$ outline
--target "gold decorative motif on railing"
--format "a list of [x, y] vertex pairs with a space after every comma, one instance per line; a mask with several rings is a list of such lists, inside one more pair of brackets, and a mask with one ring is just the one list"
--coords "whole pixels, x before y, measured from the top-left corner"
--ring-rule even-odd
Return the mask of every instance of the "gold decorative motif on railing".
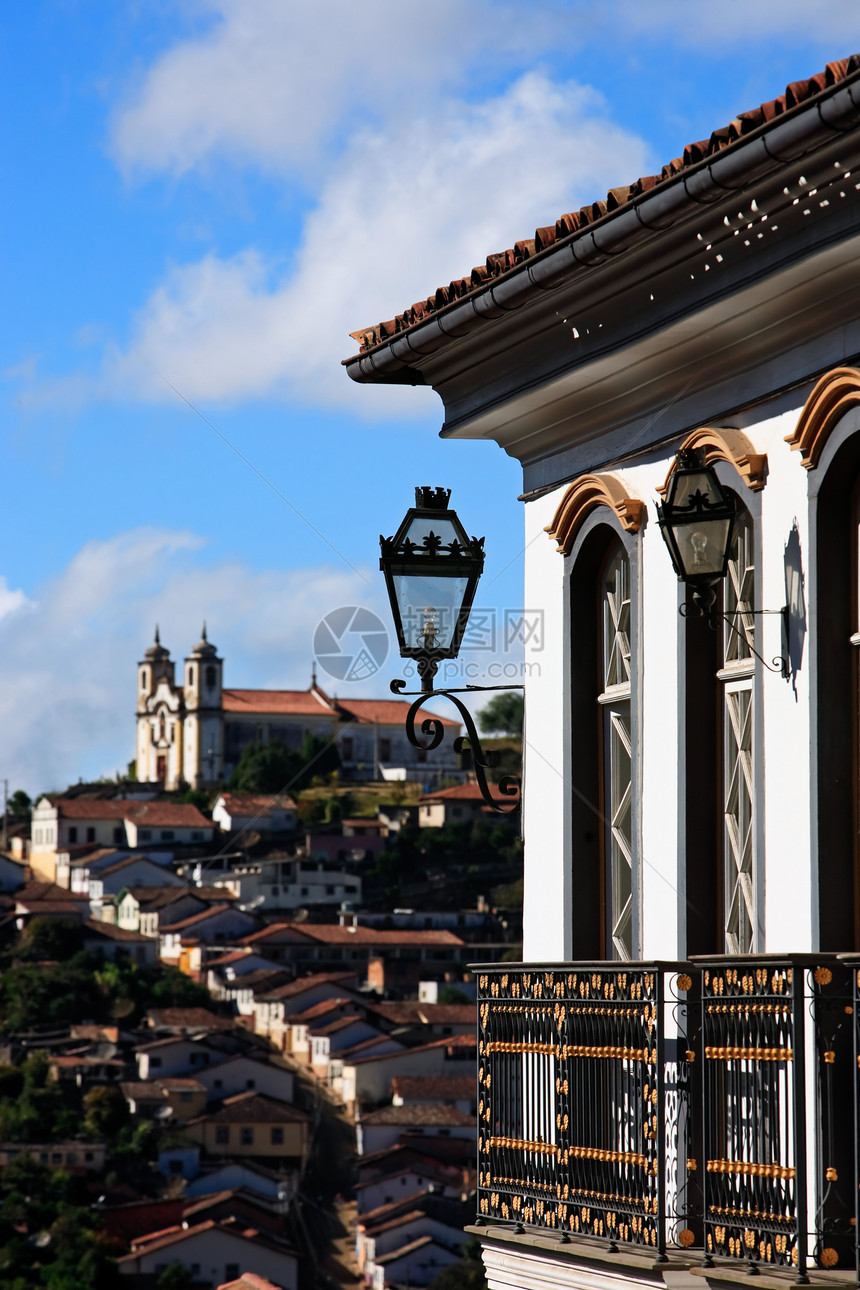
[[753, 1162], [725, 1160], [708, 1160], [706, 1166], [707, 1172], [714, 1173], [733, 1174], [764, 1178], [794, 1179], [796, 1170], [793, 1166], [786, 1166]]
[[708, 1004], [706, 1010], [708, 1014], [713, 1015], [780, 1015], [787, 1019], [791, 1014], [790, 1001], [775, 1003], [754, 1003], [746, 1001], [741, 1001], [736, 1003]]
[[793, 1050], [789, 1048], [751, 1047], [729, 1046], [725, 1047], [705, 1046], [705, 1057], [712, 1060], [721, 1060], [725, 1061], [738, 1060], [757, 1062], [762, 1061], [793, 1061]]
[[511, 1137], [494, 1136], [489, 1138], [489, 1147], [528, 1151], [542, 1154], [557, 1155], [557, 1149], [555, 1145], [535, 1140], [519, 1139]]
[[577, 1159], [588, 1159], [606, 1162], [632, 1164], [645, 1168], [649, 1165], [645, 1154], [629, 1152], [620, 1152], [607, 1149], [572, 1145], [565, 1150], [565, 1155]]
[[757, 988], [764, 989], [769, 986], [772, 993], [779, 994], [785, 993], [787, 989], [792, 983], [792, 969], [788, 967], [775, 969], [768, 980], [767, 968], [758, 968], [753, 972], [746, 972], [742, 977], [737, 969], [727, 969], [721, 974], [712, 975], [709, 969], [703, 971], [703, 983], [706, 989], [710, 989], [714, 994], [721, 995], [726, 992], [726, 986], [742, 989], [745, 994], [753, 994]]
[[761, 1210], [757, 1208], [753, 1209], [712, 1205], [708, 1205], [708, 1212], [723, 1216], [739, 1217], [748, 1221], [752, 1218], [777, 1223], [793, 1224], [793, 1217], [780, 1213]]
[[554, 1056], [558, 1057], [560, 1053], [559, 1046], [554, 1044], [525, 1041], [521, 1042], [509, 1041], [489, 1041], [485, 1046], [484, 1051], [489, 1055], [496, 1053], [517, 1054], [532, 1054]]
[[564, 1046], [561, 1050], [561, 1057], [612, 1059], [618, 1059], [638, 1061], [648, 1064], [656, 1064], [657, 1058], [657, 1050], [641, 1049], [616, 1045], [581, 1045], [575, 1044]]

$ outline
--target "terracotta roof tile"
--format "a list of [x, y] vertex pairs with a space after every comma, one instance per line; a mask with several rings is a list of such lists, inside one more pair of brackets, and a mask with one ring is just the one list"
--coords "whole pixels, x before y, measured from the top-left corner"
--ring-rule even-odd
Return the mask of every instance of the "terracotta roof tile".
[[149, 943], [154, 945], [154, 939], [142, 933], [119, 927], [115, 925], [89, 919], [84, 922], [84, 926], [88, 933], [98, 935], [113, 941], [127, 943]]
[[220, 1017], [203, 1007], [171, 1007], [160, 1009], [149, 1009], [146, 1013], [146, 1020], [154, 1028], [168, 1027], [199, 1030], [208, 1029], [220, 1030], [233, 1028], [234, 1022], [228, 1018]]
[[212, 824], [195, 806], [185, 803], [150, 801], [107, 800], [80, 798], [57, 798], [52, 804], [57, 808], [59, 817], [64, 819], [107, 820], [115, 819], [132, 821], [136, 824], [157, 827], [176, 827], [211, 828]]
[[229, 904], [212, 904], [211, 906], [164, 928], [164, 934], [169, 935], [196, 925], [218, 915], [228, 912], [233, 912]]
[[268, 993], [266, 998], [279, 1000], [298, 996], [323, 984], [333, 984], [356, 980], [356, 974], [350, 971], [340, 972], [321, 973], [299, 978]]
[[309, 1115], [288, 1103], [251, 1090], [226, 1098], [219, 1109], [199, 1118], [191, 1123], [205, 1120], [220, 1123], [294, 1123], [309, 1122]]
[[474, 1116], [455, 1107], [432, 1103], [424, 1104], [416, 1102], [401, 1106], [386, 1106], [361, 1116], [361, 1124], [373, 1126], [415, 1126], [472, 1127], [476, 1125]]
[[418, 325], [430, 315], [440, 312], [472, 291], [479, 289], [490, 279], [497, 279], [533, 255], [628, 204], [644, 192], [730, 147], [758, 128], [806, 102], [815, 95], [838, 84], [860, 70], [860, 53], [832, 62], [814, 76], [790, 84], [782, 95], [740, 114], [726, 125], [715, 130], [708, 139], [687, 144], [681, 158], [675, 158], [662, 167], [660, 174], [640, 178], [629, 185], [611, 189], [605, 201], [597, 201], [559, 217], [553, 229], [549, 226], [536, 230], [534, 238], [516, 242], [513, 248], [488, 255], [485, 264], [473, 269], [469, 278], [456, 279], [440, 287], [424, 300], [415, 303], [394, 318], [350, 333], [359, 344], [361, 352], [365, 352]]
[[330, 699], [320, 689], [308, 691], [224, 689], [223, 694], [223, 708], [225, 712], [255, 714], [253, 713], [309, 716], [335, 715], [335, 709]]
[[[467, 782], [431, 792], [424, 795], [418, 799], [418, 805], [424, 805], [438, 802], [455, 801], [468, 801], [477, 803], [484, 802], [480, 788], [476, 782], [468, 781]], [[500, 801], [509, 801], [514, 799], [507, 798], [499, 792], [495, 785], [489, 785], [493, 799]]]
[[[403, 700], [389, 699], [352, 699], [337, 701], [338, 709], [360, 724], [387, 724], [403, 726], [410, 705]], [[432, 715], [444, 725], [459, 729], [461, 723], [446, 717], [437, 716], [424, 709], [420, 709], [415, 718], [416, 723]]]
[[392, 1093], [407, 1102], [422, 1102], [472, 1100], [476, 1095], [476, 1082], [474, 1076], [421, 1076], [408, 1075], [392, 1077]]

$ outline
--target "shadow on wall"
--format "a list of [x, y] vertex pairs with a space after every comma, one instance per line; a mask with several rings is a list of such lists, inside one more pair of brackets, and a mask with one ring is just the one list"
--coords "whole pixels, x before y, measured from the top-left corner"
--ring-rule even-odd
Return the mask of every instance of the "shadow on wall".
[[807, 629], [802, 556], [797, 520], [795, 519], [785, 545], [784, 558], [784, 567], [787, 614], [787, 640], [786, 644], [789, 667], [789, 674], [796, 701], [797, 697], [796, 679], [801, 666]]

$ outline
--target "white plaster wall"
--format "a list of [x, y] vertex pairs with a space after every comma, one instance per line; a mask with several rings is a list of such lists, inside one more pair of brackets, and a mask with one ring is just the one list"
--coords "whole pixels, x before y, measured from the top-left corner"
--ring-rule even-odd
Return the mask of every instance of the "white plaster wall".
[[543, 609], [543, 650], [526, 656], [528, 666], [525, 682], [525, 715], [523, 817], [525, 889], [523, 920], [523, 961], [564, 961], [571, 953], [570, 914], [570, 890], [564, 822], [566, 817], [565, 742], [569, 701], [565, 686], [565, 662], [567, 647], [564, 622], [564, 560], [543, 529], [551, 522], [563, 491], [559, 489], [525, 505], [525, 609]]
[[[765, 952], [814, 950], [817, 936], [817, 914], [811, 858], [811, 812], [810, 747], [815, 734], [811, 719], [809, 640], [805, 638], [800, 668], [790, 681], [768, 671], [763, 671], [764, 795], [762, 806], [765, 841]], [[809, 544], [808, 472], [802, 467], [799, 453], [791, 451], [784, 439], [795, 428], [800, 409], [760, 423], [746, 432], [759, 451], [768, 453], [768, 479], [762, 494], [761, 575], [762, 609], [780, 609], [786, 602], [784, 554], [793, 523], [797, 522], [804, 571], [807, 575]], [[761, 649], [768, 662], [785, 650], [780, 618], [768, 615], [762, 618]]]
[[640, 823], [640, 870], [641, 956], [646, 959], [678, 957], [682, 944], [684, 888], [682, 867], [679, 861], [679, 707], [680, 697], [678, 611], [678, 582], [657, 524], [656, 501], [671, 464], [672, 455], [616, 472], [627, 483], [631, 494], [647, 503], [647, 521], [639, 532], [641, 582], [631, 592], [638, 595], [639, 653], [633, 667], [633, 703], [640, 712], [640, 736], [634, 751], [634, 775], [638, 774], [641, 796]]

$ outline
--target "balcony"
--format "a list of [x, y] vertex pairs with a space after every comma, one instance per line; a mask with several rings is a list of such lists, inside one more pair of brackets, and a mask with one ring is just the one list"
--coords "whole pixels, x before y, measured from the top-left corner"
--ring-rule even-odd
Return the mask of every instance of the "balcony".
[[697, 959], [686, 963], [499, 965], [478, 967], [479, 1178], [477, 1227], [483, 1239], [541, 1251], [622, 1263], [671, 1263], [716, 1281], [765, 1272], [802, 1283], [858, 1280], [858, 1003], [860, 962], [834, 955]]

